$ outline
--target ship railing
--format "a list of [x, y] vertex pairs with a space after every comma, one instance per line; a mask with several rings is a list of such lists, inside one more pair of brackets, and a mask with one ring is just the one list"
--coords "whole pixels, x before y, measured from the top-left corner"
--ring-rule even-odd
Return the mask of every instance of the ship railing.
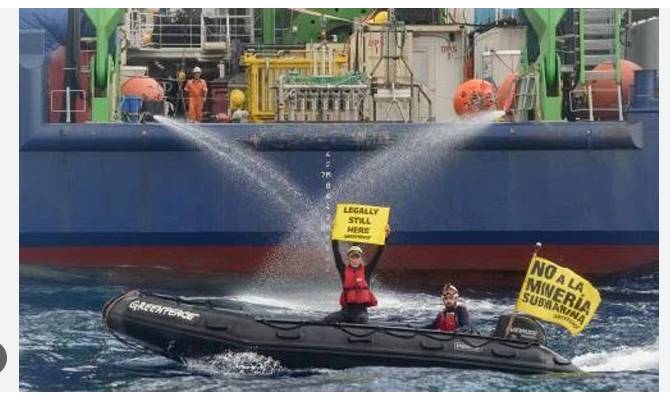
[[155, 12], [150, 9], [145, 9], [129, 8], [125, 15], [124, 29], [128, 43], [128, 46], [133, 49], [140, 49], [146, 46], [150, 41], [154, 28], [154, 16]]
[[[72, 113], [82, 113], [87, 111], [86, 91], [79, 89], [71, 89], [69, 86], [61, 90], [58, 89], [50, 91], [50, 111], [56, 113], [66, 113], [66, 122], [70, 124]], [[76, 98], [80, 96], [83, 101], [82, 108], [72, 108], [72, 104], [77, 105], [71, 101], [76, 100]], [[59, 108], [57, 104], [63, 102], [63, 98], [53, 99], [58, 95], [64, 97], [66, 109]]]
[[149, 41], [145, 42], [146, 47], [155, 48], [198, 48], [201, 46], [200, 37], [200, 24], [168, 24], [160, 23], [155, 26], [158, 30], [154, 32]]
[[[588, 113], [588, 121], [595, 121], [595, 112], [616, 112], [618, 115], [618, 121], [624, 121], [623, 110], [628, 107], [623, 105], [622, 87], [618, 83], [614, 89], [595, 89], [590, 85], [576, 88], [570, 91], [569, 96], [569, 108], [572, 113]], [[616, 106], [604, 106], [594, 107], [593, 101], [595, 95], [614, 94], [616, 99]]]
[[[232, 39], [240, 39], [242, 43], [253, 43], [254, 36], [253, 25], [251, 22], [249, 14], [231, 14], [231, 9], [212, 9], [208, 12], [203, 11], [201, 18], [201, 41], [203, 50], [212, 49], [220, 49], [225, 46], [229, 49], [230, 45]], [[247, 8], [241, 10], [248, 12]]]
[[201, 48], [201, 17], [194, 18], [189, 18], [185, 21], [177, 23], [173, 22], [177, 16], [174, 12], [157, 12], [152, 10], [133, 9], [127, 14], [126, 27], [130, 48], [137, 49], [184, 48]]
[[242, 26], [232, 25], [230, 20], [230, 16], [227, 13], [223, 16], [201, 16], [201, 47], [203, 51], [212, 50], [229, 50], [231, 47], [231, 30], [238, 33]]
[[130, 9], [126, 17], [125, 29], [127, 33], [129, 48], [136, 49], [187, 48], [200, 48], [204, 51], [230, 49], [232, 39], [239, 39], [244, 43], [254, 43], [253, 25], [249, 21], [249, 15], [232, 13], [230, 9], [204, 9], [196, 16], [178, 16], [176, 12], [166, 11], [159, 12], [141, 9]]

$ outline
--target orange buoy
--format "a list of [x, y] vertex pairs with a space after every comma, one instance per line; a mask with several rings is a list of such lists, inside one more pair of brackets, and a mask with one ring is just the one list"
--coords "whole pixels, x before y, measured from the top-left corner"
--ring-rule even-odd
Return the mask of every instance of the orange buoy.
[[[614, 119], [618, 118], [617, 107], [618, 109], [616, 81], [609, 79], [594, 79], [586, 81], [586, 86], [591, 85], [594, 115], [595, 119]], [[622, 104], [624, 108], [628, 104], [630, 87], [634, 84], [634, 71], [642, 69], [639, 65], [633, 62], [621, 58], [621, 78]], [[603, 62], [594, 67], [593, 71], [598, 71], [605, 72], [614, 70], [614, 62]], [[603, 109], [610, 109], [615, 111], [600, 111]]]
[[156, 80], [149, 77], [140, 76], [136, 77], [132, 77], [125, 81], [121, 87], [121, 93], [125, 96], [133, 96], [140, 97], [146, 101], [162, 101], [164, 98], [164, 90]]
[[504, 111], [510, 111], [514, 103], [516, 92], [516, 80], [518, 76], [514, 73], [510, 73], [504, 80], [498, 88], [495, 95], [496, 101], [496, 109]]
[[456, 90], [453, 101], [453, 106], [455, 111], [458, 115], [469, 114], [491, 110], [495, 108], [495, 102], [494, 87], [490, 82], [479, 79], [471, 79], [461, 84]]

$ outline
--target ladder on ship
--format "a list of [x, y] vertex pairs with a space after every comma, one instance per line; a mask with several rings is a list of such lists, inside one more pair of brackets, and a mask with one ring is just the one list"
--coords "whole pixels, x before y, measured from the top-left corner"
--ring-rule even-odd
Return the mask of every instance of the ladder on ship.
[[[623, 120], [623, 114], [621, 80], [621, 43], [620, 39], [621, 21], [621, 9], [577, 9], [578, 17], [574, 19], [576, 27], [575, 31], [578, 32], [578, 80], [588, 101], [589, 118], [593, 121], [593, 110], [592, 91], [590, 83], [595, 80], [610, 80], [616, 82], [617, 102], [617, 108], [619, 116], [619, 120]], [[613, 63], [613, 69], [605, 71], [593, 71], [594, 67], [603, 62]]]
[[531, 72], [519, 76], [518, 82], [516, 84], [515, 98], [512, 110], [514, 122], [524, 122], [529, 120], [531, 112], [538, 114], [537, 108], [538, 87], [539, 83], [537, 73]]

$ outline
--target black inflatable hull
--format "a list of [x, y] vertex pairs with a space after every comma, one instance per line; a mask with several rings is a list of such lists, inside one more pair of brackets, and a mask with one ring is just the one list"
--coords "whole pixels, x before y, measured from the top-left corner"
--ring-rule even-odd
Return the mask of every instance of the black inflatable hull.
[[454, 334], [415, 328], [349, 324], [326, 324], [318, 322], [266, 319], [256, 318], [245, 312], [214, 307], [203, 302], [188, 301], [183, 299], [134, 291], [130, 291], [109, 301], [103, 312], [103, 321], [107, 328], [115, 334], [124, 336], [157, 353], [176, 359], [201, 357], [228, 351], [251, 351], [274, 358], [287, 368], [333, 368], [337, 369], [362, 366], [425, 367], [479, 368], [521, 373], [569, 372], [580, 371], [572, 363], [546, 347], [539, 344], [476, 335]]

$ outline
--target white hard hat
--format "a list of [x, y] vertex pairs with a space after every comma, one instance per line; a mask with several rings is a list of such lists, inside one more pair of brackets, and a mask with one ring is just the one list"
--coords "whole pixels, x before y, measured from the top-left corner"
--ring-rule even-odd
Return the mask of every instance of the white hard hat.
[[353, 254], [357, 254], [360, 256], [362, 256], [363, 252], [361, 248], [358, 246], [354, 245], [349, 248], [347, 252], [347, 256], [349, 256]]
[[200, 67], [196, 66], [193, 70], [193, 73], [201, 73], [201, 71]]

